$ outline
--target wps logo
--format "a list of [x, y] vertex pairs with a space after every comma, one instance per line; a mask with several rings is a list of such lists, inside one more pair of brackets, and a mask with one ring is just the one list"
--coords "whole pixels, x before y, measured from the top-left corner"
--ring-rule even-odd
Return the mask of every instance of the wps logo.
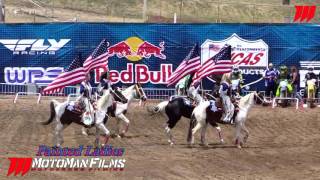
[[10, 174], [14, 173], [14, 176], [18, 175], [20, 172], [22, 177], [24, 175], [30, 170], [32, 162], [32, 158], [8, 158], [10, 161], [10, 165], [8, 171], [7, 176], [12, 175]]
[[40, 54], [55, 55], [56, 50], [57, 51], [64, 46], [71, 40], [69, 39], [62, 39], [59, 41], [54, 40], [56, 39], [46, 39], [48, 40], [42, 39], [0, 39], [0, 43], [1, 43], [7, 48], [12, 51], [14, 55], [38, 55]]
[[294, 22], [301, 22], [305, 21], [308, 22], [314, 18], [316, 11], [316, 7], [315, 5], [313, 6], [295, 6], [296, 11], [294, 19]]

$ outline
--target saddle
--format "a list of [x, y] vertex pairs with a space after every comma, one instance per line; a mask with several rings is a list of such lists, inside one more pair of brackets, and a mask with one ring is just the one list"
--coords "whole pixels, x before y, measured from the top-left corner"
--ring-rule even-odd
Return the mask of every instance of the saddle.
[[195, 105], [195, 101], [191, 98], [187, 96], [171, 96], [169, 100], [169, 102], [170, 102], [178, 98], [181, 98], [182, 99], [185, 106], [193, 107], [197, 106]]
[[82, 103], [78, 102], [75, 102], [74, 101], [70, 102], [66, 107], [66, 111], [67, 110], [76, 114], [80, 114], [79, 115], [84, 113], [85, 111], [85, 107]]
[[[74, 101], [70, 102], [66, 107], [66, 111], [67, 110], [76, 114], [83, 114], [85, 111], [85, 105], [82, 103], [78, 101]], [[97, 108], [97, 106], [96, 102], [91, 102], [93, 109], [94, 110], [98, 109]]]

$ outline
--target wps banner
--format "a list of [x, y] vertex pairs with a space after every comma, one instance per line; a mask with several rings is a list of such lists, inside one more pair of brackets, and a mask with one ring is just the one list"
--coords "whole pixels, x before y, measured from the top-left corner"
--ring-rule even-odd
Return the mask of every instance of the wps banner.
[[[40, 85], [46, 85], [58, 76], [71, 62], [80, 53], [82, 58], [86, 59], [104, 38], [109, 42], [108, 51], [110, 55], [109, 64], [111, 80], [119, 85], [140, 82], [146, 87], [154, 87], [161, 88], [166, 87], [164, 83], [189, 52], [195, 43], [201, 44], [201, 58], [203, 62], [213, 55], [226, 43], [232, 45], [232, 62], [239, 65], [244, 73], [246, 83], [257, 80], [269, 62], [273, 62], [276, 67], [283, 64], [299, 66], [301, 60], [311, 62], [320, 60], [320, 26], [311, 24], [144, 24], [96, 23], [51, 23], [49, 24], [0, 24], [0, 82], [12, 84], [36, 83]], [[92, 72], [94, 79], [91, 84], [98, 83], [100, 74], [106, 70], [102, 68]], [[210, 88], [211, 84], [204, 85]], [[263, 83], [256, 85], [262, 87]]]

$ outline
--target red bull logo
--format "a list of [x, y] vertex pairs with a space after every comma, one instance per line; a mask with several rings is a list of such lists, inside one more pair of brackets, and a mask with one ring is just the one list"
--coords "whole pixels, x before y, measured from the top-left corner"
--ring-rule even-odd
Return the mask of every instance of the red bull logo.
[[164, 42], [160, 42], [158, 46], [151, 43], [143, 40], [138, 37], [129, 37], [129, 38], [125, 40], [113, 45], [108, 48], [108, 53], [112, 56], [116, 55], [119, 59], [124, 57], [130, 61], [138, 61], [142, 59], [142, 58], [146, 58], [148, 59], [153, 56], [162, 59], [166, 59], [166, 55], [162, 52], [165, 50], [164, 46]]
[[[171, 76], [173, 68], [172, 64], [161, 64], [159, 69], [158, 71], [154, 71], [150, 70], [148, 66], [144, 64], [141, 64], [127, 63], [126, 69], [122, 70], [110, 70], [110, 79], [112, 83], [116, 83], [120, 82], [125, 83], [132, 83], [137, 82], [144, 83], [161, 84], [165, 84], [168, 78]], [[95, 75], [96, 73], [95, 79], [96, 83], [98, 83], [100, 79], [101, 74], [106, 71], [106, 70], [107, 69], [99, 68], [95, 70]]]

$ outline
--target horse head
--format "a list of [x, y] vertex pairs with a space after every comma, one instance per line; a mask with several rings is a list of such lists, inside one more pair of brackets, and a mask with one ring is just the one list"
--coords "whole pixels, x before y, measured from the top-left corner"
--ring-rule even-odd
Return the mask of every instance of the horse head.
[[143, 101], [146, 101], [147, 99], [147, 97], [140, 83], [136, 83], [134, 86], [135, 90], [135, 98], [136, 96], [138, 100], [139, 99]]

